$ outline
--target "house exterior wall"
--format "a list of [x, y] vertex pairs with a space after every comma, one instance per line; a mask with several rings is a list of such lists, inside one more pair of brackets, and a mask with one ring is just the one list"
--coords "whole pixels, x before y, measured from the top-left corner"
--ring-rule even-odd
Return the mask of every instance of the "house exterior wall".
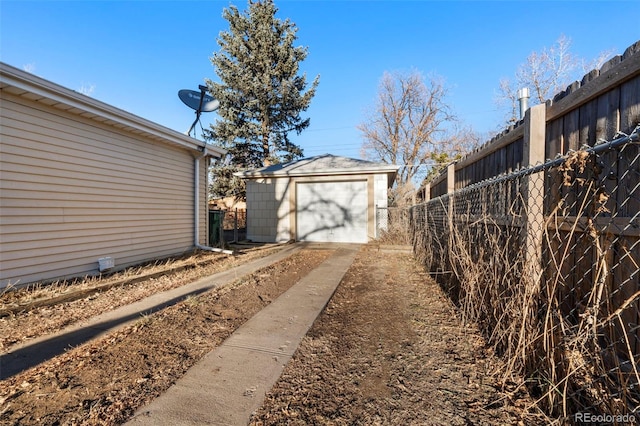
[[[159, 142], [83, 117], [72, 111], [66, 111], [0, 91], [2, 104], [0, 121], [0, 286], [89, 274], [98, 273], [98, 257], [113, 256], [117, 268], [156, 258], [178, 254], [194, 247], [194, 158], [191, 151]], [[206, 161], [202, 160], [200, 174], [202, 211], [200, 215], [199, 241], [204, 244], [206, 236]]]

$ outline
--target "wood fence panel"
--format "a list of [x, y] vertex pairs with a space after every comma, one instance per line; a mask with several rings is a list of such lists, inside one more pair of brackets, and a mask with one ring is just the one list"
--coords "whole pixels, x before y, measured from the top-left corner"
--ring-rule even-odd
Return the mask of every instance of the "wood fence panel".
[[553, 211], [556, 208], [559, 197], [554, 197], [554, 194], [552, 194], [553, 188], [557, 187], [556, 181], [558, 178], [559, 174], [553, 170], [545, 172], [544, 185], [546, 191], [544, 199], [544, 214], [548, 217]]
[[572, 276], [573, 285], [578, 301], [575, 307], [578, 314], [583, 313], [580, 306], [591, 297], [595, 288], [596, 280], [596, 275], [594, 269], [596, 267], [597, 253], [594, 247], [594, 241], [589, 232], [577, 232], [574, 237], [574, 246], [571, 248], [572, 252], [572, 266], [569, 271]]
[[433, 199], [445, 194], [446, 194], [446, 189], [447, 185], [446, 178], [445, 179], [439, 182], [430, 188], [431, 193], [429, 198]]
[[[596, 133], [596, 142], [613, 140], [618, 133], [620, 121], [620, 89], [616, 88], [598, 97]], [[599, 161], [604, 165], [603, 176], [603, 185], [608, 199], [605, 206], [609, 214], [616, 214], [617, 204], [614, 194], [617, 185], [614, 178], [617, 173], [617, 163], [618, 151], [601, 154]]]
[[498, 160], [499, 167], [498, 168], [499, 174], [504, 174], [508, 171], [509, 166], [507, 158], [507, 150], [508, 146], [500, 150], [498, 154], [499, 155]]
[[[617, 174], [618, 189], [617, 194], [618, 216], [629, 217], [637, 215], [640, 210], [640, 197], [638, 193], [640, 186], [640, 149], [637, 144], [627, 145], [619, 154]], [[617, 301], [620, 305], [640, 289], [640, 274], [637, 269], [640, 264], [640, 241], [639, 237], [624, 236], [618, 241], [616, 254], [619, 260], [614, 276], [614, 282], [619, 288]], [[630, 134], [640, 123], [640, 75], [624, 83], [620, 88], [619, 103], [619, 131]], [[636, 300], [633, 304], [623, 311], [621, 318], [623, 324], [626, 328], [630, 349], [636, 355], [640, 353], [640, 322], [640, 300]], [[629, 332], [635, 328], [635, 332]]]
[[621, 85], [620, 94], [620, 131], [627, 134], [631, 133], [638, 124], [640, 124], [640, 75]]
[[580, 109], [575, 109], [564, 115], [563, 140], [563, 145], [562, 154], [566, 154], [570, 150], [578, 150], [580, 146]]
[[[558, 169], [556, 168], [549, 171], [545, 180], [545, 185], [547, 192], [545, 199], [545, 214], [551, 214], [559, 205], [562, 198], [563, 182], [562, 176]], [[548, 123], [547, 122], [545, 149], [545, 158], [550, 159], [554, 158], [559, 152], [561, 145], [563, 120], [561, 118]]]
[[[640, 209], [640, 195], [638, 195], [638, 190], [640, 183], [640, 160], [638, 160], [640, 153], [638, 145], [628, 145], [620, 154], [616, 176], [619, 182], [625, 181], [618, 190], [617, 197], [617, 203], [619, 207], [618, 214], [627, 217], [634, 216]], [[640, 75], [621, 86], [620, 109], [620, 131], [629, 134], [640, 124]]]
[[580, 127], [580, 148], [584, 145], [593, 146], [595, 143], [596, 139], [595, 135], [596, 123], [597, 100], [593, 100], [583, 105], [579, 109], [580, 119], [579, 123]]
[[457, 170], [455, 174], [456, 188], [457, 189], [458, 189], [467, 185], [467, 180], [465, 176], [466, 174], [464, 169], [460, 170]]
[[460, 186], [461, 188], [469, 185], [473, 182], [473, 178], [471, 174], [471, 169], [469, 168], [465, 168], [461, 170], [461, 171], [464, 177], [463, 185]]
[[563, 137], [564, 119], [562, 116], [547, 123], [547, 131], [545, 145], [545, 158], [554, 159], [557, 155], [562, 153], [563, 141]]
[[480, 179], [481, 181], [486, 179], [488, 175], [494, 176], [493, 175], [497, 173], [496, 166], [496, 154], [495, 152], [488, 156], [486, 163], [486, 167], [481, 168], [481, 177]]
[[[611, 295], [612, 311], [620, 307], [640, 289], [640, 275], [638, 272], [638, 266], [640, 263], [640, 239], [637, 237], [626, 236], [619, 239], [616, 244], [614, 264], [616, 266], [612, 273], [613, 275], [613, 285], [611, 289]], [[636, 301], [621, 312], [621, 319], [625, 329], [625, 333], [629, 341], [631, 349], [636, 354], [640, 354], [640, 329], [633, 331], [640, 323], [640, 301]], [[615, 341], [620, 341], [619, 337], [623, 336], [621, 331], [618, 331]], [[619, 347], [618, 352], [625, 352], [625, 348]]]
[[616, 203], [618, 207], [617, 217], [632, 217], [640, 211], [640, 146], [637, 144], [630, 144], [619, 152], [619, 158], [617, 164], [617, 171], [615, 176], [618, 187], [616, 193]]
[[521, 138], [517, 140], [512, 144], [514, 149], [514, 161], [513, 166], [514, 170], [523, 167], [523, 158], [524, 140], [525, 139]]
[[484, 159], [480, 160], [472, 165], [473, 170], [473, 174], [472, 183], [476, 183], [482, 180], [482, 169], [486, 160], [486, 156]]
[[506, 173], [509, 173], [515, 170], [516, 159], [515, 156], [515, 144], [511, 144], [506, 147], [505, 148], [504, 153], [505, 151], [505, 156], [506, 170], [505, 168]]
[[[577, 150], [580, 145], [580, 109], [574, 109], [563, 116], [563, 124], [562, 149], [561, 154], [565, 155], [571, 150]], [[561, 189], [561, 196], [567, 206], [571, 206], [569, 214], [574, 215], [576, 214], [576, 201], [578, 198], [577, 190], [578, 191], [577, 185], [564, 185]]]
[[559, 267], [558, 290], [557, 295], [563, 317], [569, 316], [572, 320], [572, 325], [577, 324], [577, 315], [573, 311], [580, 300], [580, 292], [575, 289], [576, 278], [572, 271], [575, 266], [575, 255], [576, 235], [570, 231], [559, 231], [560, 243], [558, 247], [558, 251], [554, 253]]
[[598, 97], [597, 104], [596, 142], [603, 141], [608, 141], [613, 139], [617, 133], [619, 129], [620, 103], [620, 88], [615, 88]]
[[489, 167], [483, 169], [482, 180], [484, 180], [488, 178], [488, 177], [495, 176], [497, 171], [496, 169], [497, 167], [497, 152], [495, 152], [491, 154], [489, 162]]

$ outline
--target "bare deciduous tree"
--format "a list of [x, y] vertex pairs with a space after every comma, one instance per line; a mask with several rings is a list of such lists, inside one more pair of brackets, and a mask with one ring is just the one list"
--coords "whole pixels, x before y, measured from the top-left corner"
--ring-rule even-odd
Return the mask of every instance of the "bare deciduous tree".
[[550, 48], [544, 48], [539, 52], [532, 52], [522, 64], [518, 67], [513, 80], [506, 78], [501, 79], [496, 97], [496, 105], [506, 110], [506, 117], [508, 124], [514, 124], [518, 119], [518, 108], [517, 89], [527, 87], [531, 92], [531, 105], [540, 104], [551, 98], [557, 93], [563, 90], [574, 80], [580, 77], [579, 72], [585, 73], [595, 68], [599, 68], [612, 54], [611, 50], [602, 52], [592, 61], [588, 62], [571, 53], [571, 39], [565, 35], [561, 35]]
[[462, 144], [457, 144], [456, 132], [451, 132], [451, 126], [456, 120], [446, 100], [447, 90], [441, 77], [433, 75], [426, 82], [423, 75], [417, 71], [406, 73], [384, 73], [380, 81], [375, 108], [358, 127], [363, 136], [362, 154], [364, 158], [380, 161], [401, 166], [398, 175], [394, 192], [397, 203], [407, 202], [407, 197], [412, 195], [413, 184], [421, 166], [437, 162], [437, 154], [446, 153], [461, 149]]

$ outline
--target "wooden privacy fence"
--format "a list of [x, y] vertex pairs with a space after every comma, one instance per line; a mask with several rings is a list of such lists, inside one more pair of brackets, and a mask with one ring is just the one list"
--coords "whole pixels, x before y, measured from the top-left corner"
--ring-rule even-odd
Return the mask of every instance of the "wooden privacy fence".
[[[431, 183], [423, 192], [427, 200], [489, 178], [517, 170], [524, 166], [533, 165], [577, 149], [584, 145], [593, 147], [598, 141], [614, 139], [618, 132], [630, 133], [640, 120], [640, 41], [627, 49], [624, 54], [613, 58], [601, 67], [586, 74], [580, 82], [575, 82], [544, 105], [541, 111], [526, 124], [526, 118], [502, 132], [486, 144], [454, 164]], [[528, 129], [543, 133], [524, 135]]]
[[622, 415], [636, 412], [640, 406], [640, 155], [638, 137], [640, 118], [640, 43], [635, 44], [600, 69], [592, 72], [547, 103], [530, 108], [522, 121], [457, 163], [452, 164], [423, 191], [428, 202], [410, 208], [410, 225], [415, 253], [459, 305], [465, 318], [480, 323], [492, 344], [506, 359], [510, 378], [525, 377], [532, 394], [550, 414], [572, 421], [581, 413]]

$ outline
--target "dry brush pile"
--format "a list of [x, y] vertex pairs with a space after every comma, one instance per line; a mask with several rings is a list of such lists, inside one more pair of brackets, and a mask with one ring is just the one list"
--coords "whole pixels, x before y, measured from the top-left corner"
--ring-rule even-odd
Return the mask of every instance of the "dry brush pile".
[[400, 245], [407, 245], [411, 244], [411, 237], [409, 231], [409, 211], [408, 207], [377, 207], [376, 214], [377, 241], [383, 244]]
[[577, 414], [609, 415], [614, 422], [637, 411], [640, 406], [640, 282], [640, 236], [638, 232], [640, 151], [636, 143], [626, 143], [609, 150], [593, 149], [574, 152], [541, 166], [484, 182], [411, 208], [411, 230], [416, 255], [456, 303], [465, 321], [479, 324], [497, 353], [502, 355], [508, 367], [504, 372], [503, 383], [517, 383], [527, 387], [536, 400], [535, 405], [560, 421], [575, 421]]

